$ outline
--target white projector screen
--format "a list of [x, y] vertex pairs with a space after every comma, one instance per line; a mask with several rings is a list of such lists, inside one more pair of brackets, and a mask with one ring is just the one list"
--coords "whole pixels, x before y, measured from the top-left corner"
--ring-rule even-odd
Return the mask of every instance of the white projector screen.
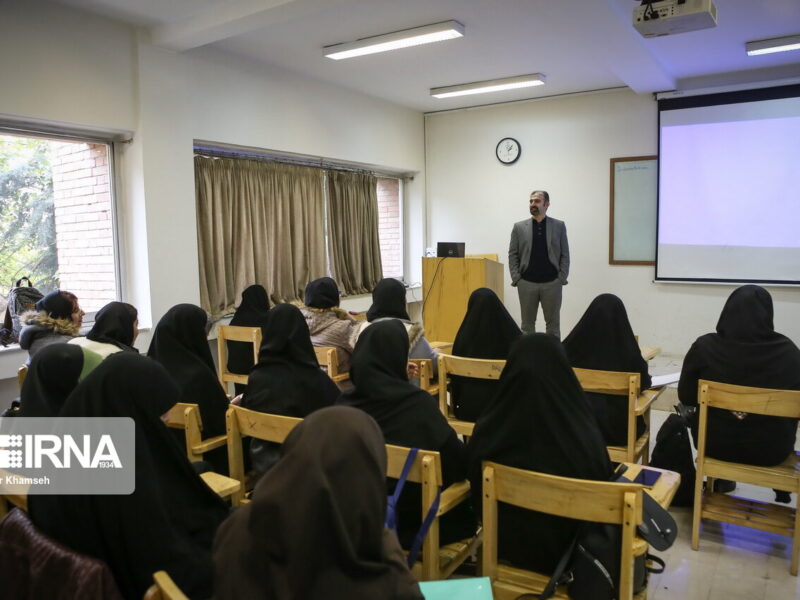
[[659, 100], [659, 164], [656, 280], [665, 281], [750, 282], [800, 284], [800, 84], [740, 92]]

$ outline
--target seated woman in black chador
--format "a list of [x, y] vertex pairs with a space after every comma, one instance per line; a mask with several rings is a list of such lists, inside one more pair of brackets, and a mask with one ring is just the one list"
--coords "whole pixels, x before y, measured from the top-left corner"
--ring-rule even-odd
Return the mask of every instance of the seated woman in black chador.
[[390, 320], [396, 320], [403, 324], [409, 339], [410, 348], [409, 357], [416, 359], [430, 359], [432, 363], [433, 377], [437, 375], [437, 353], [433, 350], [425, 336], [424, 330], [421, 324], [412, 322], [407, 311], [406, 290], [402, 283], [392, 278], [385, 278], [377, 283], [372, 293], [373, 302], [366, 314], [367, 321], [358, 323], [353, 329], [351, 336], [351, 343], [354, 347], [361, 334], [374, 323]]
[[[511, 344], [521, 336], [522, 332], [495, 293], [487, 288], [480, 288], [472, 292], [469, 299], [466, 314], [455, 338], [452, 353], [460, 357], [487, 359], [507, 359]], [[455, 415], [458, 419], [474, 422], [495, 393], [498, 385], [497, 381], [472, 379], [452, 375], [450, 391]]]
[[135, 422], [135, 489], [131, 494], [110, 495], [29, 495], [29, 507], [32, 520], [39, 529], [75, 551], [103, 560], [108, 564], [124, 597], [131, 600], [140, 599], [151, 584], [154, 571], [165, 570], [189, 598], [209, 598], [212, 592], [212, 574], [211, 547], [216, 529], [229, 513], [225, 504], [200, 478], [193, 469], [182, 447], [176, 443], [161, 418], [176, 402], [179, 391], [163, 367], [156, 362], [134, 353], [120, 352], [106, 358], [69, 396], [60, 413], [60, 417], [128, 417]]
[[[702, 379], [737, 385], [779, 389], [800, 390], [800, 350], [790, 339], [774, 331], [772, 298], [765, 289], [754, 285], [747, 285], [739, 288], [730, 295], [721, 313], [715, 333], [706, 334], [696, 340], [685, 357], [678, 388], [679, 400], [689, 406], [697, 406], [698, 380]], [[718, 409], [710, 409], [707, 433], [706, 455], [722, 460], [762, 466], [775, 466], [784, 461], [794, 450], [798, 420], [741, 413]], [[697, 422], [691, 429], [697, 445]]]
[[[307, 325], [299, 309], [291, 304], [280, 304], [270, 309], [265, 325], [265, 336], [259, 356], [259, 361], [250, 373], [248, 385], [241, 402], [242, 407], [261, 412], [300, 418], [304, 418], [317, 409], [332, 405], [340, 393], [337, 387], [324, 371], [320, 369], [310, 338]], [[279, 458], [279, 445], [253, 439], [249, 446], [255, 470], [260, 474], [265, 473]]]
[[[162, 364], [178, 386], [181, 395], [175, 401], [199, 405], [204, 438], [212, 437], [226, 433], [225, 415], [229, 404], [227, 396], [218, 380], [207, 337], [207, 314], [202, 308], [191, 304], [178, 304], [167, 311], [157, 324], [148, 351], [148, 356]], [[204, 454], [204, 460], [209, 462], [217, 473], [228, 473], [227, 450], [223, 447]], [[176, 434], [176, 439], [183, 439], [182, 433], [176, 430]]]
[[[260, 327], [262, 331], [262, 342], [265, 338], [266, 334], [265, 328], [267, 316], [270, 308], [270, 301], [266, 290], [263, 286], [255, 284], [248, 287], [242, 293], [242, 299], [229, 324], [233, 326]], [[231, 341], [227, 342], [228, 356], [227, 369], [233, 373], [242, 374], [248, 374], [254, 365], [253, 351], [252, 344], [246, 342]], [[245, 391], [246, 385], [236, 383], [234, 387], [237, 396]]]
[[[558, 340], [548, 334], [529, 334], [520, 338], [513, 346], [506, 366], [501, 376], [497, 393], [478, 420], [468, 446], [470, 483], [473, 508], [479, 512], [482, 505], [482, 461], [490, 461], [516, 468], [560, 476], [593, 480], [610, 480], [612, 469], [603, 438], [577, 379]], [[543, 573], [551, 573], [575, 536], [578, 522], [501, 504], [499, 510], [498, 557], [514, 566]]]
[[96, 353], [103, 358], [120, 351], [139, 352], [133, 345], [138, 335], [138, 311], [133, 305], [123, 302], [113, 301], [103, 306], [95, 315], [94, 325], [85, 337], [72, 338], [68, 343], [80, 346]]
[[362, 411], [345, 407], [328, 407], [310, 415], [290, 433], [282, 447], [280, 462], [264, 476], [255, 489], [252, 502], [237, 510], [220, 528], [214, 543], [215, 581], [215, 599], [222, 600], [257, 598], [283, 600], [324, 598], [328, 600], [423, 600], [419, 587], [408, 570], [396, 536], [383, 527], [386, 516], [386, 451], [381, 431], [372, 419]]
[[20, 393], [20, 411], [17, 416], [26, 417], [57, 417], [65, 401], [79, 383], [102, 362], [102, 357], [92, 351], [70, 344], [59, 343], [46, 346], [33, 357]]
[[[386, 443], [440, 452], [444, 487], [466, 478], [466, 450], [439, 410], [436, 402], [431, 395], [408, 382], [407, 367], [409, 342], [405, 327], [398, 320], [391, 319], [375, 323], [366, 329], [359, 338], [352, 356], [350, 374], [355, 388], [342, 394], [337, 403], [362, 409], [376, 420], [384, 435]], [[407, 483], [398, 502], [398, 534], [403, 548], [409, 548], [422, 521], [420, 484]], [[442, 517], [440, 524], [440, 539], [443, 544], [454, 542], [475, 535], [476, 524], [468, 506], [464, 503]]]
[[[601, 294], [594, 299], [572, 331], [563, 342], [571, 367], [608, 371], [635, 372], [640, 373], [640, 389], [649, 389], [651, 382], [647, 363], [643, 358], [629, 321], [625, 307], [621, 299], [612, 294]], [[621, 446], [627, 444], [628, 401], [626, 396], [616, 396], [594, 393], [586, 393], [607, 445]], [[641, 415], [636, 422], [637, 439], [644, 432], [645, 424]]]

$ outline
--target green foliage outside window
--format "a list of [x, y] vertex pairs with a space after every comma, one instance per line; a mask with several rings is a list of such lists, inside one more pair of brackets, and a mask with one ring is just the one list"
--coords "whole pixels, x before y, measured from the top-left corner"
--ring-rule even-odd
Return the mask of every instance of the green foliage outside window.
[[50, 143], [46, 140], [0, 135], [0, 309], [4, 309], [6, 297], [15, 280], [23, 276], [29, 276], [34, 285], [45, 293], [58, 287], [58, 263], [57, 259]]

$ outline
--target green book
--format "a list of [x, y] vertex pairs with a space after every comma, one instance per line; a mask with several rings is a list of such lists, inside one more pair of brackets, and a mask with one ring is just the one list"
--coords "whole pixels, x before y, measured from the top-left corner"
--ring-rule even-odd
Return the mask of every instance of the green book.
[[426, 600], [493, 600], [492, 590], [490, 581], [488, 577], [483, 577], [479, 578], [469, 578], [438, 581], [420, 582], [420, 588]]

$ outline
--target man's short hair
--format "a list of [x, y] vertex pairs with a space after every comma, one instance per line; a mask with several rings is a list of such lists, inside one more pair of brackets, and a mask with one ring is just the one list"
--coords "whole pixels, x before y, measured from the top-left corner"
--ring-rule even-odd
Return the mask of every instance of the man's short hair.
[[544, 199], [545, 202], [549, 204], [550, 202], [549, 198], [549, 194], [547, 191], [541, 190], [535, 190], [531, 192], [531, 196], [538, 193], [543, 195]]

